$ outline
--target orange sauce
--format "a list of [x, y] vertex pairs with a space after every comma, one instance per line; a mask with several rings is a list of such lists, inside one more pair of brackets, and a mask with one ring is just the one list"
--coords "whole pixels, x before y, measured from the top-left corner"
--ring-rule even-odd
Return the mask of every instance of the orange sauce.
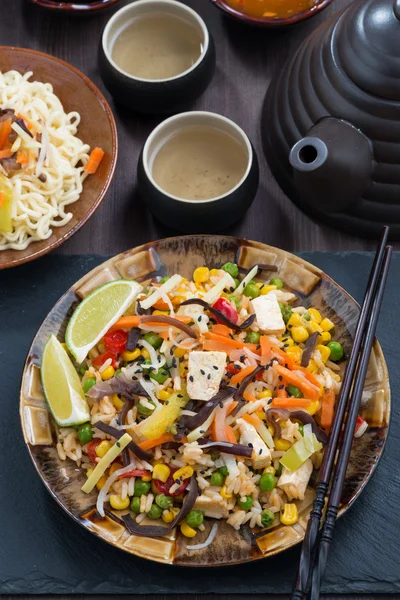
[[287, 18], [305, 11], [315, 6], [319, 0], [223, 0], [227, 5], [244, 14], [254, 17]]

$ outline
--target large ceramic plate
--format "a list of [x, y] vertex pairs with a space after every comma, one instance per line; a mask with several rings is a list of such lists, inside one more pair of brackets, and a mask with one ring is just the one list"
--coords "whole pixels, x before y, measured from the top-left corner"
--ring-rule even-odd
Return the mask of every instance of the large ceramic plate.
[[[272, 263], [278, 266], [278, 275], [302, 300], [306, 306], [313, 305], [336, 323], [336, 332], [346, 351], [350, 350], [359, 308], [353, 299], [329, 277], [316, 267], [289, 253], [260, 243], [223, 236], [193, 236], [172, 238], [147, 244], [114, 257], [91, 271], [66, 292], [51, 311], [38, 331], [28, 355], [22, 380], [20, 411], [24, 437], [34, 464], [45, 485], [63, 509], [78, 523], [102, 539], [126, 552], [159, 562], [193, 566], [215, 566], [242, 563], [276, 554], [300, 542], [303, 537], [314, 493], [309, 487], [304, 501], [299, 502], [300, 521], [293, 526], [278, 525], [272, 529], [252, 533], [246, 526], [238, 531], [222, 522], [213, 544], [200, 552], [186, 551], [186, 538], [174, 533], [165, 539], [153, 540], [129, 535], [123, 526], [111, 518], [99, 519], [93, 510], [96, 494], [87, 495], [79, 491], [85, 478], [72, 462], [60, 461], [54, 443], [51, 423], [39, 381], [39, 363], [45, 341], [52, 332], [63, 339], [66, 324], [77, 302], [97, 286], [114, 279], [125, 278], [143, 281], [157, 275], [162, 276], [178, 272], [190, 278], [193, 270], [200, 265], [219, 266], [228, 261], [235, 261], [245, 269], [257, 263]], [[344, 492], [341, 514], [353, 503], [373, 473], [383, 449], [387, 437], [390, 408], [390, 393], [386, 365], [379, 343], [375, 342], [366, 384], [370, 399], [362, 414], [371, 426], [364, 436], [354, 441]], [[206, 531], [197, 536], [196, 544], [207, 537], [212, 521], [208, 518]]]
[[105, 155], [96, 173], [85, 180], [79, 200], [68, 207], [73, 216], [67, 224], [61, 227], [54, 227], [52, 235], [47, 239], [31, 243], [25, 250], [0, 250], [0, 270], [18, 265], [32, 260], [47, 253], [60, 245], [70, 237], [85, 223], [98, 207], [105, 195], [112, 180], [117, 160], [117, 133], [115, 121], [111, 110], [104, 96], [88, 77], [67, 63], [55, 57], [29, 49], [1, 46], [0, 51], [0, 72], [16, 70], [22, 73], [33, 71], [32, 80], [51, 83], [66, 112], [76, 111], [80, 113], [81, 119], [78, 130], [78, 137], [92, 148], [100, 147], [105, 151]]

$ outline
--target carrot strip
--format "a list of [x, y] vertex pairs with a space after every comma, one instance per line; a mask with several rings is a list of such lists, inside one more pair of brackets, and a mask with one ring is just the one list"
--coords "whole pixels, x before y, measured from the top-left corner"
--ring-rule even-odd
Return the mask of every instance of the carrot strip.
[[294, 398], [274, 398], [270, 406], [278, 408], [291, 408], [302, 407], [306, 408], [310, 406], [312, 402], [310, 399], [302, 398]]
[[316, 386], [288, 369], [280, 365], [276, 365], [275, 369], [277, 373], [283, 377], [288, 382], [298, 387], [303, 393], [304, 397], [309, 398], [313, 401], [319, 400], [320, 392], [319, 387]]
[[169, 306], [165, 301], [160, 298], [153, 306], [155, 309], [160, 310], [170, 310]]
[[132, 315], [134, 316], [128, 316], [122, 317], [115, 322], [110, 329], [111, 330], [119, 329], [124, 328], [129, 329], [139, 327], [140, 321], [141, 316]]
[[284, 385], [283, 389], [278, 387], [277, 392], [277, 397], [281, 399], [287, 398], [288, 396], [288, 394], [286, 390], [286, 383], [282, 380], [280, 384], [280, 385]]
[[0, 150], [0, 159], [3, 159], [8, 158], [12, 156], [12, 152], [8, 149], [3, 149], [5, 150]]
[[280, 349], [275, 347], [271, 353], [277, 358], [281, 365], [285, 366], [291, 370], [301, 371], [309, 382], [318, 387], [321, 385], [316, 378], [305, 368], [300, 365], [294, 361], [292, 357]]
[[97, 170], [104, 156], [105, 152], [100, 148], [96, 147], [92, 151], [86, 164], [84, 168], [84, 171], [89, 174], [94, 174]]
[[227, 425], [225, 427], [225, 434], [228, 442], [230, 443], [237, 444], [237, 440], [233, 430], [231, 426]]
[[260, 337], [261, 355], [261, 359], [260, 364], [263, 366], [267, 365], [271, 359], [271, 346], [267, 336], [264, 335]]
[[9, 134], [11, 133], [11, 129], [12, 121], [11, 119], [7, 119], [7, 120], [0, 124], [0, 149], [2, 149], [6, 146], [8, 139]]
[[29, 159], [26, 153], [22, 152], [18, 152], [17, 157], [16, 159], [17, 163], [21, 164], [21, 165], [26, 163], [30, 160]]
[[216, 324], [212, 326], [212, 332], [218, 335], [225, 336], [223, 337], [228, 337], [232, 333], [232, 329], [231, 329], [225, 325], [221, 324]]
[[227, 416], [229, 416], [234, 410], [237, 406], [238, 405], [238, 401], [232, 401], [228, 407], [227, 412]]
[[244, 378], [250, 374], [254, 371], [256, 367], [254, 366], [250, 366], [243, 368], [239, 371], [232, 377], [230, 381], [230, 385], [234, 387], [238, 384], [242, 382]]
[[243, 394], [242, 395], [245, 400], [249, 402], [253, 402], [257, 401], [257, 399], [254, 395], [249, 392], [245, 390]]
[[334, 391], [330, 390], [324, 392], [322, 403], [320, 421], [321, 426], [329, 433], [333, 422], [335, 405], [335, 396]]
[[174, 435], [170, 433], [166, 433], [156, 439], [150, 440], [146, 440], [139, 444], [140, 448], [144, 450], [148, 450], [161, 444], [174, 441]]
[[25, 123], [26, 127], [30, 130], [34, 127], [32, 122], [24, 115], [20, 113], [19, 113], [15, 116], [18, 118], [22, 119]]
[[227, 437], [225, 420], [227, 416], [227, 412], [231, 402], [228, 401], [224, 403], [222, 407], [218, 405], [212, 425], [212, 437], [214, 441], [226, 442], [228, 441]]
[[258, 425], [262, 424], [262, 421], [257, 415], [253, 414], [249, 414], [245, 413], [247, 414], [243, 414], [241, 418], [247, 422], [255, 427], [260, 426]]
[[256, 354], [260, 355], [261, 350], [258, 344], [245, 343], [238, 340], [208, 331], [203, 334], [204, 341], [203, 346], [204, 350], [210, 350], [230, 352], [235, 349], [241, 349], [246, 348]]

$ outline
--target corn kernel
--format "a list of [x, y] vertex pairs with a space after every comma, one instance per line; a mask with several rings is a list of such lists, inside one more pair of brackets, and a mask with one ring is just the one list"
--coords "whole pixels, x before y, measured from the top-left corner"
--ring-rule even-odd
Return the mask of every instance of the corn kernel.
[[296, 362], [299, 363], [301, 362], [302, 354], [302, 349], [298, 346], [293, 346], [286, 349], [286, 353]]
[[324, 331], [319, 335], [318, 339], [318, 343], [323, 344], [327, 344], [331, 339], [331, 335], [329, 332], [325, 331]]
[[87, 478], [89, 478], [93, 472], [94, 470], [95, 469], [91, 467], [87, 469], [86, 474]]
[[322, 329], [320, 325], [315, 321], [308, 321], [310, 322], [305, 322], [305, 326], [310, 334], [314, 333], [315, 332], [322, 333]]
[[171, 472], [169, 467], [167, 465], [163, 464], [158, 464], [154, 466], [152, 475], [154, 480], [155, 479], [159, 480], [165, 483], [169, 477]]
[[100, 444], [96, 447], [95, 451], [97, 456], [101, 458], [103, 458], [107, 452], [108, 452], [112, 445], [110, 441], [106, 440], [104, 440], [100, 442]]
[[209, 276], [218, 276], [220, 272], [218, 269], [211, 269], [209, 272]]
[[309, 308], [311, 309], [308, 309], [308, 314], [310, 315], [310, 319], [313, 321], [314, 321], [319, 324], [321, 323], [322, 319], [322, 317], [320, 313], [317, 309], [313, 308]]
[[152, 480], [152, 475], [149, 471], [149, 473], [145, 475], [142, 475], [141, 479], [143, 480], [141, 481], [148, 482]]
[[128, 496], [124, 499], [122, 499], [120, 495], [115, 494], [111, 494], [110, 497], [110, 506], [116, 510], [122, 510], [128, 508], [128, 507], [130, 503], [130, 499]]
[[108, 380], [112, 378], [114, 376], [115, 370], [110, 364], [105, 370], [101, 372], [101, 377], [103, 381]]
[[274, 438], [274, 440], [275, 450], [280, 451], [285, 451], [289, 449], [291, 445], [291, 443], [289, 441], [282, 438]]
[[159, 393], [159, 399], [163, 401], [164, 401], [168, 400], [171, 395], [171, 392], [167, 390], [161, 390]]
[[312, 415], [316, 414], [318, 411], [320, 407], [320, 402], [318, 401], [313, 401], [306, 409], [309, 414]]
[[301, 318], [299, 314], [293, 312], [289, 319], [287, 324], [289, 328], [301, 326]]
[[258, 394], [258, 399], [270, 398], [272, 397], [272, 393], [271, 390], [267, 389], [264, 390]]
[[179, 365], [179, 373], [181, 377], [183, 377], [185, 376], [188, 369], [186, 360], [185, 362], [181, 362]]
[[312, 373], [315, 373], [318, 369], [317, 365], [313, 359], [312, 358], [309, 362], [309, 365], [307, 366], [307, 370]]
[[276, 471], [276, 469], [272, 466], [268, 466], [270, 467], [266, 467], [263, 471], [263, 474], [270, 474], [275, 475]]
[[171, 301], [174, 306], [178, 306], [179, 305], [186, 300], [186, 297], [184, 296], [174, 296]]
[[331, 373], [332, 378], [337, 382], [340, 382], [341, 380], [341, 378], [339, 374], [337, 373]]
[[205, 290], [204, 285], [200, 283], [195, 283], [195, 286], [198, 291], [204, 292]]
[[152, 315], [157, 316], [169, 316], [169, 311], [167, 310], [158, 310], [158, 309], [153, 311]]
[[319, 351], [321, 356], [321, 359], [325, 364], [327, 360], [328, 360], [331, 353], [331, 351], [329, 347], [322, 345], [317, 345], [315, 349]]
[[186, 466], [179, 469], [175, 472], [173, 476], [174, 480], [180, 479], [181, 480], [187, 479], [191, 477], [193, 477], [192, 476], [194, 472], [193, 468], [190, 466]]
[[129, 362], [133, 361], [138, 358], [141, 354], [141, 352], [139, 348], [134, 349], [136, 350], [131, 351], [125, 350], [122, 354], [122, 359], [127, 362]]
[[265, 421], [266, 419], [266, 415], [264, 411], [263, 410], [259, 410], [255, 413], [261, 420]]
[[112, 402], [115, 408], [119, 411], [121, 410], [124, 405], [125, 402], [120, 398], [118, 394], [113, 394], [112, 397]]
[[206, 267], [199, 267], [194, 271], [193, 276], [193, 281], [196, 283], [204, 283], [208, 281], [209, 279], [210, 272], [208, 268]]
[[298, 512], [297, 506], [293, 503], [287, 503], [282, 506], [280, 516], [280, 520], [282, 524], [287, 525], [292, 525], [297, 523], [299, 517]]
[[121, 468], [122, 468], [122, 464], [117, 462], [114, 462], [110, 467], [109, 471], [109, 475], [111, 475], [117, 470]]
[[309, 334], [306, 328], [302, 326], [296, 326], [291, 329], [291, 334], [294, 341], [298, 343], [304, 342], [308, 339], [309, 335]]
[[292, 338], [290, 337], [285, 337], [281, 340], [284, 344], [285, 351], [288, 347], [290, 347], [294, 345], [294, 342]]
[[224, 499], [228, 499], [232, 498], [232, 493], [228, 493], [227, 490], [226, 485], [224, 485], [221, 489], [220, 494]]
[[275, 431], [274, 427], [270, 424], [269, 424], [267, 428], [268, 428], [268, 430], [272, 437], [274, 435]]
[[99, 480], [96, 484], [96, 488], [100, 491], [103, 487], [107, 480], [107, 478], [104, 474], [103, 476], [101, 476]]
[[186, 537], [191, 538], [195, 537], [195, 536], [197, 532], [196, 530], [192, 528], [184, 521], [181, 525], [180, 528], [182, 534]]
[[324, 318], [321, 322], [320, 324], [323, 331], [329, 331], [333, 329], [334, 328], [334, 324], [330, 319], [326, 318]]
[[184, 356], [187, 351], [187, 349], [177, 347], [174, 352], [175, 357], [180, 359], [181, 358]]
[[150, 355], [147, 349], [145, 348], [144, 347], [141, 351], [141, 355], [147, 360], [151, 359], [150, 358]]
[[172, 522], [179, 512], [179, 509], [174, 507], [173, 507], [168, 510], [169, 511], [164, 511], [162, 515], [162, 518], [164, 522], [168, 524]]
[[272, 291], [277, 289], [277, 286], [275, 285], [263, 285], [262, 289], [261, 287], [260, 295], [265, 295]]

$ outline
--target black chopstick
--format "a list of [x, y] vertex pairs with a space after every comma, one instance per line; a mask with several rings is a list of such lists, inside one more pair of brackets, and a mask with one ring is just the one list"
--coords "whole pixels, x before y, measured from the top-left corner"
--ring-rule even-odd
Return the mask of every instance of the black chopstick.
[[384, 226], [369, 278], [355, 333], [353, 344], [343, 381], [328, 445], [325, 451], [316, 488], [316, 494], [303, 542], [295, 587], [292, 596], [292, 600], [302, 600], [306, 597], [309, 587], [310, 576], [325, 499], [331, 477], [339, 439], [356, 368], [360, 349], [375, 293], [381, 270], [389, 232], [389, 228]]
[[375, 337], [376, 330], [392, 253], [392, 247], [388, 246], [385, 251], [381, 273], [370, 314], [370, 319], [364, 336], [360, 358], [357, 367], [354, 385], [350, 397], [350, 401], [345, 424], [342, 441], [340, 447], [327, 506], [324, 524], [320, 536], [317, 560], [312, 575], [311, 600], [318, 600], [320, 595], [320, 588], [325, 570], [332, 541], [333, 532], [339, 508], [349, 459], [365, 380], [368, 368], [370, 356]]

